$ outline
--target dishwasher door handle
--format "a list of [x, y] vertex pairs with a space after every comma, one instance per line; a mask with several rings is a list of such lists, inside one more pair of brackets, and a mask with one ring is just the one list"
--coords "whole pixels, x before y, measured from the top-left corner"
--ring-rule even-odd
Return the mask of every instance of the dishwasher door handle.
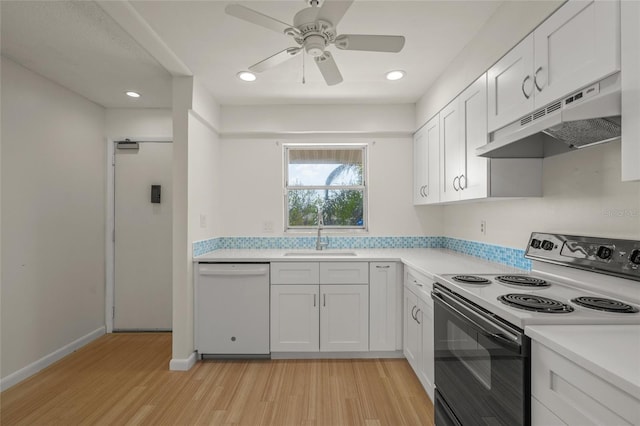
[[247, 270], [243, 269], [224, 269], [226, 270], [215, 269], [199, 268], [199, 275], [214, 276], [254, 276], [267, 275], [269, 271], [268, 268], [251, 269]]

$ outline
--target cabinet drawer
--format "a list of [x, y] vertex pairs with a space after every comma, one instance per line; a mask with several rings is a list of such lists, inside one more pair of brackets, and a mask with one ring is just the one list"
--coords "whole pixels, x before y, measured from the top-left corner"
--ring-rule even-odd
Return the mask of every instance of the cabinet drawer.
[[428, 305], [432, 307], [433, 303], [431, 299], [431, 291], [433, 287], [433, 281], [429, 279], [424, 275], [412, 269], [408, 268], [406, 273], [404, 286], [408, 288], [422, 300]]
[[275, 262], [271, 264], [271, 284], [319, 284], [319, 262]]
[[369, 284], [369, 266], [368, 262], [322, 262], [320, 265], [320, 282], [323, 284]]
[[533, 340], [531, 353], [532, 365], [532, 395], [565, 423], [572, 425], [635, 425], [640, 424], [640, 412], [637, 408], [640, 404], [638, 400], [612, 384], [541, 344]]

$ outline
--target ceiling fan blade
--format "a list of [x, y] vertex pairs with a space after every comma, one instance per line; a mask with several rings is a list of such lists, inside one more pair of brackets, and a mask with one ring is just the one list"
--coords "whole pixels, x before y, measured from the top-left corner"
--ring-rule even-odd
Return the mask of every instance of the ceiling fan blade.
[[322, 55], [314, 58], [315, 61], [326, 83], [330, 86], [338, 84], [343, 81], [342, 75], [341, 74], [333, 57], [330, 52], [326, 51]]
[[229, 15], [249, 22], [272, 30], [285, 35], [285, 31], [293, 26], [291, 25], [280, 21], [249, 8], [236, 4], [230, 4], [225, 7], [225, 12]]
[[405, 43], [405, 38], [402, 36], [376, 35], [366, 35], [344, 34], [337, 37], [335, 41], [336, 47], [343, 50], [356, 50], [365, 51], [388, 52], [392, 52], [396, 53], [401, 51]]
[[354, 0], [324, 0], [324, 1], [318, 12], [316, 20], [321, 20], [330, 22], [335, 28], [352, 4]]
[[286, 61], [300, 53], [302, 50], [302, 48], [296, 47], [292, 47], [286, 49], [271, 56], [266, 59], [255, 64], [249, 67], [250, 71], [259, 73], [276, 66]]

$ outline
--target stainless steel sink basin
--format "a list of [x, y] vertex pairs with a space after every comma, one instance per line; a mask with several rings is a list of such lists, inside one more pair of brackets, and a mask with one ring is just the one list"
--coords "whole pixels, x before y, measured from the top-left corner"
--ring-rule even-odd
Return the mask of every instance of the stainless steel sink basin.
[[356, 252], [336, 251], [321, 251], [319, 250], [317, 251], [298, 251], [288, 252], [284, 253], [284, 256], [299, 257], [348, 257], [357, 256]]

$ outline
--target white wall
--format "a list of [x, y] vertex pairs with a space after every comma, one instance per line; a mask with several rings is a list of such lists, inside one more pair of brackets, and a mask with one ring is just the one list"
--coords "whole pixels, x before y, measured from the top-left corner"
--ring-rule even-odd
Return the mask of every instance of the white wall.
[[564, 0], [525, 0], [521, 1], [506, 1], [498, 9], [472, 41], [466, 46], [416, 104], [416, 127], [420, 127], [425, 123], [452, 100], [522, 39], [557, 8], [562, 4]]
[[[219, 220], [215, 209], [221, 195], [215, 191], [216, 161], [215, 157], [218, 146], [217, 125], [220, 121], [217, 103], [197, 80], [192, 77], [175, 77], [173, 81], [173, 183], [174, 192], [173, 205], [173, 333], [171, 370], [186, 370], [195, 362], [194, 348], [193, 303], [193, 278], [192, 241], [214, 237]], [[207, 223], [204, 227], [200, 227], [200, 214], [204, 214]]]
[[415, 106], [411, 104], [400, 104], [396, 105], [270, 105], [248, 106], [222, 106], [221, 111], [221, 132], [222, 136], [240, 135], [240, 137], [255, 137], [279, 135], [289, 135], [295, 137], [301, 134], [312, 134], [316, 135], [329, 134], [373, 135], [406, 136], [414, 131]]
[[172, 113], [170, 109], [163, 109], [159, 108], [155, 109], [147, 108], [136, 109], [130, 108], [110, 108], [106, 110], [105, 121], [105, 133], [108, 139], [114, 140], [124, 138], [151, 138], [155, 137], [166, 138], [172, 138]]
[[2, 58], [2, 215], [2, 299], [1, 314], [2, 332], [1, 375], [3, 379], [89, 334], [99, 332], [104, 327], [105, 227], [105, 175], [104, 112], [103, 108], [37, 75], [6, 58]]
[[[621, 165], [620, 142], [613, 142], [544, 159], [543, 197], [508, 201], [483, 202], [444, 206], [444, 235], [453, 237], [487, 242], [517, 248], [525, 248], [531, 232], [536, 231], [635, 239], [640, 239], [640, 182], [620, 182]], [[483, 237], [479, 231], [480, 220], [487, 220], [487, 234]]]
[[[282, 143], [304, 143], [315, 142], [319, 139], [311, 136], [303, 139], [223, 139], [221, 151], [221, 175], [224, 181], [222, 189], [223, 236], [284, 236], [283, 155]], [[412, 138], [334, 138], [326, 137], [319, 141], [323, 143], [368, 143], [369, 195], [369, 231], [368, 236], [396, 236], [439, 235], [442, 222], [441, 207], [426, 208], [419, 212], [412, 204]], [[272, 233], [264, 230], [265, 223], [271, 223], [274, 227]]]

